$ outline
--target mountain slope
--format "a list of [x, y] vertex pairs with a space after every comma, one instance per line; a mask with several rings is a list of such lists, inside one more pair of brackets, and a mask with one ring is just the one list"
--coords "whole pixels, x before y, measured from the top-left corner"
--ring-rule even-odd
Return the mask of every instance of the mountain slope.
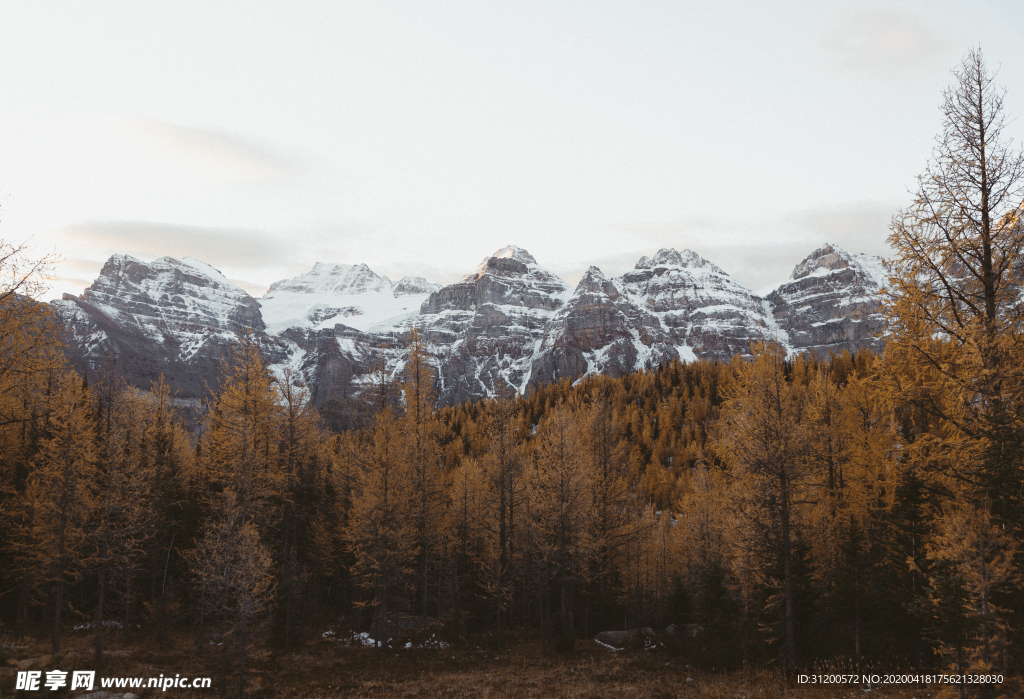
[[879, 293], [886, 277], [881, 260], [826, 244], [797, 264], [790, 279], [761, 299], [723, 270], [690, 250], [661, 249], [618, 278], [609, 278], [592, 266], [575, 288], [542, 267], [526, 250], [510, 245], [487, 257], [460, 281], [443, 287], [413, 276], [395, 283], [363, 265], [317, 263], [309, 272], [274, 284], [258, 302], [210, 266], [193, 259], [160, 258], [149, 264], [125, 255], [111, 256], [94, 283], [80, 296], [53, 302], [51, 307], [67, 328], [68, 356], [82, 371], [93, 372], [113, 362], [132, 384], [146, 388], [162, 374], [184, 400], [199, 400], [219, 381], [221, 360], [241, 332], [251, 333], [276, 375], [306, 382], [317, 405], [353, 395], [366, 385], [376, 365], [396, 378], [405, 360], [404, 344], [411, 328], [418, 328], [434, 358], [440, 401], [450, 404], [496, 394], [500, 389], [521, 391], [553, 381], [599, 373], [618, 376], [672, 360], [718, 359], [749, 354], [752, 341], [778, 341], [792, 352], [882, 349]]
[[789, 348], [797, 352], [855, 351], [863, 346], [879, 353], [885, 344], [881, 336], [884, 328], [880, 305], [880, 293], [886, 282], [886, 274], [881, 258], [847, 252], [838, 246], [826, 244], [816, 250], [795, 267], [790, 279], [771, 292], [766, 299], [781, 330], [785, 333]]
[[418, 312], [421, 305], [440, 285], [430, 283], [421, 277], [406, 277], [396, 283], [377, 275], [365, 265], [326, 264], [317, 262], [309, 272], [294, 278], [275, 282], [259, 302], [263, 319], [270, 333], [280, 333], [290, 328], [317, 330], [330, 328], [339, 323], [364, 331], [390, 329]]
[[506, 246], [485, 259], [460, 281], [436, 291], [424, 302], [418, 316], [407, 322], [407, 328], [415, 324], [438, 357], [439, 391], [453, 402], [494, 394], [501, 385], [513, 390], [521, 390], [528, 375], [536, 346], [542, 337], [551, 317], [572, 296], [572, 289], [565, 281], [541, 267], [527, 251], [514, 246]]
[[[237, 339], [238, 333], [250, 331], [267, 341], [258, 302], [214, 268], [190, 257], [182, 260], [166, 257], [147, 263], [126, 255], [115, 255], [108, 260], [95, 282], [78, 298], [65, 294], [62, 300], [50, 303], [53, 311], [66, 327], [66, 354], [82, 371], [97, 372], [107, 363], [117, 368], [133, 384], [146, 389], [162, 375], [186, 400], [205, 397], [207, 385], [216, 385], [220, 375], [220, 360]], [[267, 357], [279, 360], [286, 352], [279, 342], [265, 341]]]

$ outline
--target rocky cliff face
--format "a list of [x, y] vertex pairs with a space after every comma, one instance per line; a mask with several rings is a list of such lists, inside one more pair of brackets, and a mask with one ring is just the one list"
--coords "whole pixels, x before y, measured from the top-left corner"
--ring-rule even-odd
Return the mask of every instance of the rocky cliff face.
[[719, 359], [749, 354], [751, 341], [773, 340], [797, 352], [883, 347], [877, 296], [885, 274], [880, 260], [825, 245], [796, 266], [791, 279], [761, 299], [694, 251], [661, 250], [618, 278], [607, 278], [596, 266], [589, 269], [575, 289], [539, 265], [527, 251], [510, 245], [494, 253], [457, 283], [443, 287], [411, 276], [394, 283], [363, 265], [317, 264], [308, 273], [275, 283], [259, 302], [201, 261], [162, 258], [149, 264], [124, 255], [112, 257], [82, 297], [67, 297], [51, 305], [68, 330], [68, 356], [83, 370], [94, 372], [105, 362], [115, 362], [131, 383], [146, 388], [163, 373], [182, 399], [201, 399], [220, 377], [220, 360], [241, 331], [251, 332], [279, 377], [286, 369], [309, 386], [316, 405], [351, 396], [367, 383], [374, 365], [396, 376], [404, 363], [404, 342], [413, 326], [420, 331], [435, 360], [440, 400], [449, 404], [495, 394], [501, 388], [519, 391], [552, 381], [600, 373], [618, 376], [673, 360]]
[[256, 301], [212, 267], [192, 258], [180, 260], [166, 256], [148, 264], [127, 255], [115, 255], [108, 260], [96, 281], [83, 293], [83, 299], [123, 327], [134, 327], [147, 336], [162, 341], [183, 338], [188, 335], [207, 337], [212, 334], [234, 334], [247, 327], [260, 332], [265, 327]]
[[266, 334], [258, 302], [212, 267], [190, 257], [182, 260], [166, 257], [147, 263], [126, 255], [115, 255], [108, 260], [96, 281], [79, 297], [67, 295], [50, 305], [66, 327], [67, 355], [79, 369], [93, 374], [107, 364], [117, 367], [132, 384], [146, 389], [162, 375], [186, 400], [205, 397], [207, 385], [216, 387], [220, 374], [220, 360], [237, 339], [238, 332], [251, 331], [264, 345], [268, 358], [281, 361], [286, 349]]
[[538, 385], [568, 377], [572, 379], [591, 373], [603, 373], [617, 377], [647, 366], [679, 357], [678, 352], [668, 344], [659, 319], [645, 306], [637, 304], [624, 290], [618, 280], [608, 279], [597, 267], [591, 267], [586, 272], [568, 302], [551, 318], [531, 367], [529, 384]]
[[642, 257], [635, 269], [620, 278], [621, 285], [635, 303], [649, 309], [659, 320], [671, 344], [677, 347], [682, 358], [721, 358], [748, 353], [751, 339], [774, 335], [773, 323], [761, 300], [748, 289], [732, 279], [722, 270], [692, 251], [661, 250], [652, 258]]
[[432, 293], [422, 306], [419, 315], [405, 323], [405, 327], [417, 326], [427, 343], [435, 348], [438, 357], [439, 391], [452, 402], [493, 394], [502, 386], [512, 390], [521, 390], [528, 379], [536, 345], [541, 340], [551, 318], [572, 295], [572, 288], [560, 278], [541, 267], [526, 250], [508, 245], [485, 259], [459, 282]]
[[860, 254], [849, 253], [834, 245], [824, 245], [796, 266], [789, 280], [778, 287], [766, 297], [772, 312], [790, 347], [797, 352], [855, 351], [865, 346], [879, 353], [884, 346], [883, 319], [880, 310], [880, 292], [886, 281], [886, 272], [879, 258]]

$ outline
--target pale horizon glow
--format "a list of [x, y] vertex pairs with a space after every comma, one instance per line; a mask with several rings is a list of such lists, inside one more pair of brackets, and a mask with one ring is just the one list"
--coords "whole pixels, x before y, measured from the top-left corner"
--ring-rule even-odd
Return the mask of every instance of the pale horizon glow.
[[394, 280], [410, 274], [443, 284], [458, 280], [489, 254], [511, 243], [529, 251], [541, 265], [574, 284], [591, 264], [616, 277], [661, 247], [692, 249], [759, 294], [786, 279], [797, 262], [826, 241], [854, 252], [887, 255], [887, 225], [924, 169], [941, 124], [941, 94], [968, 48], [980, 46], [1007, 92], [1008, 136], [1024, 140], [1024, 7], [1018, 2], [522, 2], [178, 2], [165, 5], [106, 0], [94, 3], [0, 1], [0, 237], [64, 256], [48, 298], [81, 293], [111, 254], [124, 253], [149, 261], [165, 255], [201, 259], [258, 298], [273, 282], [309, 271], [316, 262], [361, 263]]

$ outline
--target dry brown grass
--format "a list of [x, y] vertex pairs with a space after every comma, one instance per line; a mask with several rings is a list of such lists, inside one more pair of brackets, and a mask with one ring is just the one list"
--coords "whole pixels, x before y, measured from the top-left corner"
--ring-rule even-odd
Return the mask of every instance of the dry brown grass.
[[[295, 653], [260, 651], [253, 654], [246, 696], [256, 699], [303, 697], [322, 699], [341, 697], [384, 697], [475, 698], [564, 697], [568, 698], [625, 697], [735, 699], [823, 699], [860, 697], [934, 699], [937, 688], [877, 687], [867, 695], [860, 686], [830, 687], [798, 685], [790, 688], [780, 673], [767, 670], [743, 670], [726, 673], [699, 672], [689, 667], [684, 659], [657, 652], [615, 653], [583, 640], [574, 655], [541, 654], [538, 640], [513, 639], [503, 651], [472, 650], [419, 650], [381, 651], [322, 641], [313, 642]], [[218, 649], [208, 646], [201, 655], [193, 635], [180, 630], [167, 638], [168, 651], [160, 651], [155, 637], [148, 635], [125, 638], [111, 633], [112, 653], [97, 676], [151, 676], [180, 674], [214, 677], [214, 688], [203, 690], [141, 691], [139, 697], [191, 697], [209, 699], [217, 696]], [[34, 669], [94, 669], [89, 650], [90, 638], [83, 633], [68, 637], [68, 655], [45, 661], [46, 645], [29, 640], [30, 648], [18, 655], [36, 657]], [[16, 669], [10, 661], [26, 663], [24, 657], [6, 660], [0, 672], [0, 697], [13, 696]], [[229, 678], [229, 696], [237, 697], [237, 679]], [[44, 691], [37, 696], [61, 696], [57, 692]]]

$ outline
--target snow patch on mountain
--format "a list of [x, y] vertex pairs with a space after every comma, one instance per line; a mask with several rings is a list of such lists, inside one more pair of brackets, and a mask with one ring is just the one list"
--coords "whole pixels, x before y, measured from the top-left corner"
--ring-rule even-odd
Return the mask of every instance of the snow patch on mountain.
[[406, 277], [394, 284], [387, 276], [379, 276], [366, 265], [328, 264], [317, 262], [309, 272], [291, 279], [275, 282], [260, 301], [261, 312], [269, 333], [279, 333], [290, 328], [309, 330], [330, 329], [339, 323], [363, 331], [386, 332], [418, 313], [421, 305], [440, 285], [430, 283], [421, 277]]
[[572, 297], [573, 288], [562, 279], [540, 266], [527, 250], [509, 245], [485, 258], [476, 268], [457, 282], [432, 293], [414, 321], [432, 347], [447, 347], [444, 361], [438, 364], [442, 383], [478, 395], [493, 395], [502, 386], [519, 388], [529, 377], [536, 343], [542, 338], [552, 316]]
[[[219, 270], [208, 264], [192, 257], [186, 256], [180, 260], [181, 265], [186, 265], [194, 269], [200, 274], [208, 278], [216, 281], [225, 287], [232, 287], [239, 288], [234, 283], [229, 281]], [[174, 262], [180, 262], [174, 258], [166, 257], [162, 258], [162, 260]]]
[[848, 253], [854, 262], [859, 265], [864, 272], [873, 280], [880, 289], [888, 287], [888, 279], [889, 273], [884, 259], [878, 256], [859, 253]]

